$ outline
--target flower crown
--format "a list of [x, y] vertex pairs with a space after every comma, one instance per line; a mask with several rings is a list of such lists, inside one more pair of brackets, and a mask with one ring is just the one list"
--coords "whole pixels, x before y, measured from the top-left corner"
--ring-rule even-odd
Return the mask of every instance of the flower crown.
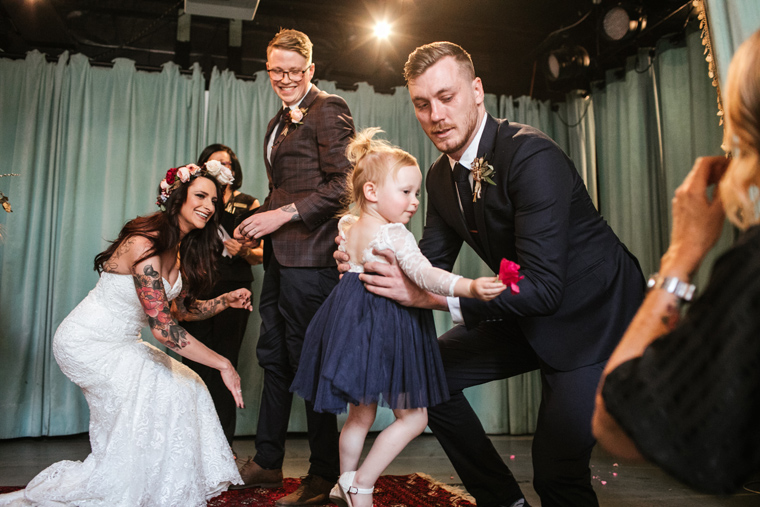
[[216, 179], [220, 184], [225, 185], [231, 184], [234, 180], [233, 172], [216, 160], [208, 160], [202, 168], [195, 164], [190, 164], [176, 168], [172, 168], [168, 170], [164, 179], [160, 182], [159, 187], [160, 191], [156, 203], [161, 210], [165, 212], [165, 204], [173, 191], [177, 189], [180, 185], [188, 182], [197, 176], [210, 175]]

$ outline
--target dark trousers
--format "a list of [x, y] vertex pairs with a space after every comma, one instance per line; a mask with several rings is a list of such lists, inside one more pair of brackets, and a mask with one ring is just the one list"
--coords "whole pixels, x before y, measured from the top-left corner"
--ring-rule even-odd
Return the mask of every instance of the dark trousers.
[[[242, 309], [229, 308], [211, 318], [199, 321], [181, 322], [182, 326], [194, 337], [211, 349], [230, 360], [233, 366], [237, 369], [239, 353], [245, 333], [250, 312]], [[235, 432], [236, 424], [236, 406], [233, 396], [223, 382], [219, 371], [183, 357], [182, 362], [195, 371], [201, 378], [206, 385], [214, 403], [223, 431], [231, 447]], [[251, 282], [227, 281], [220, 281], [215, 285], [210, 298], [241, 288], [251, 289]]]
[[474, 496], [479, 507], [508, 506], [523, 495], [512, 473], [496, 451], [472, 408], [462, 392], [464, 388], [512, 376], [540, 368], [542, 381], [542, 397], [532, 449], [535, 488], [544, 507], [560, 506], [577, 507], [599, 505], [590, 481], [589, 459], [595, 441], [591, 432], [591, 420], [596, 389], [604, 363], [584, 367], [568, 372], [559, 372], [542, 363], [528, 344], [515, 323], [484, 324], [469, 331], [461, 324], [438, 338], [451, 397], [448, 402], [429, 408], [429, 426], [443, 447], [468, 491]]
[[[322, 268], [291, 268], [280, 266], [272, 255], [266, 268], [260, 302], [261, 330], [257, 348], [257, 358], [265, 372], [256, 439], [257, 452], [254, 461], [266, 469], [282, 468], [284, 448], [293, 395], [289, 390], [297, 368], [307, 327], [312, 318], [338, 281], [339, 275], [336, 267]], [[335, 415], [315, 412], [311, 403], [306, 402], [307, 428], [311, 454], [309, 474], [317, 475], [331, 482], [336, 482], [339, 474], [339, 461], [337, 420]]]

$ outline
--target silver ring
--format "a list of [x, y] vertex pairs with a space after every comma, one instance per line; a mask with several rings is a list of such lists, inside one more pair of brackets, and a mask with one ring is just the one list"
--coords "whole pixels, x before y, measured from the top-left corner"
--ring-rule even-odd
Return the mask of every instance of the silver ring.
[[239, 393], [242, 393], [242, 390], [240, 389], [236, 391]]

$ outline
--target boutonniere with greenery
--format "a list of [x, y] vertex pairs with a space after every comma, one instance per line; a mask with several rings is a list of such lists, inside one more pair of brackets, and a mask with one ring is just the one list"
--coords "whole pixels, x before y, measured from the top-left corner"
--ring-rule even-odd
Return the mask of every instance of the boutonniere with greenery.
[[484, 181], [492, 185], [496, 185], [492, 178], [495, 170], [491, 164], [490, 165], [484, 156], [474, 159], [471, 167], [474, 184], [473, 193], [473, 202], [474, 202], [481, 197], [481, 192], [482, 182]]
[[303, 118], [307, 115], [308, 108], [299, 108], [295, 109], [291, 109], [288, 115], [288, 121], [292, 124], [299, 125], [303, 123]]

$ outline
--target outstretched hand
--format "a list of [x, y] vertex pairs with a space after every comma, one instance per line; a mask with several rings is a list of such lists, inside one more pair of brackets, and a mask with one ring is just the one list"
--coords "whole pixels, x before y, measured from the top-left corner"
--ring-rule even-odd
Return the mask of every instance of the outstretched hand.
[[672, 201], [673, 225], [670, 245], [662, 260], [660, 272], [665, 276], [675, 276], [687, 280], [698, 267], [704, 257], [717, 241], [721, 233], [725, 216], [717, 186], [710, 200], [707, 194], [708, 185], [718, 184], [728, 166], [729, 161], [724, 157], [702, 157], [697, 159], [691, 171], [676, 191]]
[[252, 312], [251, 294], [250, 290], [243, 288], [226, 293], [224, 296], [230, 308], [234, 308], [245, 309]]
[[479, 277], [479, 278], [472, 280], [469, 287], [472, 297], [485, 301], [493, 299], [503, 292], [508, 287], [497, 277]]
[[221, 369], [220, 371], [222, 379], [225, 385], [232, 394], [238, 408], [245, 408], [242, 395], [241, 382], [240, 377], [230, 362], [226, 367]]

